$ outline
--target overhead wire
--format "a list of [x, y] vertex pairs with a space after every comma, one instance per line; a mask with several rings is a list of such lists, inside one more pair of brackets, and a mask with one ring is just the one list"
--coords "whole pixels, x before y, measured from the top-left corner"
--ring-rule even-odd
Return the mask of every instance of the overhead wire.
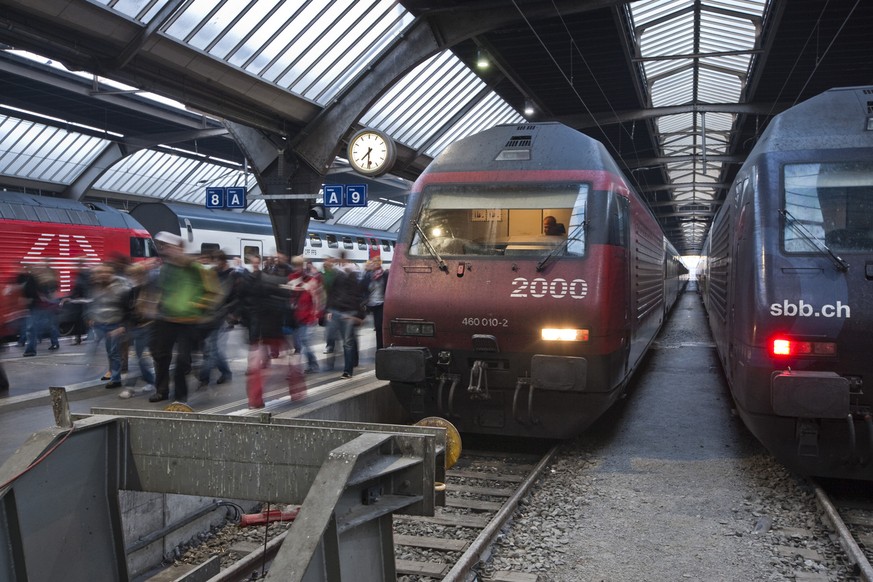
[[[818, 17], [801, 49], [799, 50], [790, 70], [772, 103], [770, 109], [767, 114], [768, 119], [772, 117], [776, 106], [787, 87], [789, 81], [793, 75], [799, 64], [817, 30], [819, 30], [822, 20], [830, 5], [830, 0], [826, 0], [818, 16]], [[808, 76], [802, 87], [798, 92], [793, 101], [792, 105], [796, 104], [802, 95], [821, 63], [848, 22], [850, 18], [861, 1], [857, 0], [851, 8], [826, 48], [824, 53], [817, 59], [814, 67]]]
[[[519, 6], [516, 0], [512, 0], [513, 5], [531, 32], [545, 51], [578, 100], [602, 134], [607, 143], [617, 155], [619, 150], [606, 133], [603, 127], [596, 118], [593, 113], [564, 70], [558, 62], [555, 56], [535, 29], [530, 21], [523, 12]], [[641, 185], [632, 172], [628, 171], [628, 178], [635, 183], [638, 189], [641, 189]], [[622, 160], [621, 163], [630, 170], [629, 166]]]

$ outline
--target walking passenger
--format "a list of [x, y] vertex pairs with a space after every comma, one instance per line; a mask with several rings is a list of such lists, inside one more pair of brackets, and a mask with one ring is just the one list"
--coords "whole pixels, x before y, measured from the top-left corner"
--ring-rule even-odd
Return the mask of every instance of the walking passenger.
[[48, 350], [59, 350], [59, 335], [57, 317], [59, 307], [58, 288], [59, 290], [58, 277], [45, 259], [41, 265], [32, 269], [30, 275], [25, 281], [24, 296], [29, 302], [29, 313], [26, 348], [23, 355], [27, 357], [36, 355], [36, 346], [45, 334], [49, 335], [51, 343]]
[[124, 278], [116, 276], [113, 269], [109, 264], [103, 264], [94, 268], [90, 290], [90, 302], [87, 309], [87, 319], [95, 332], [96, 340], [95, 346], [104, 341], [109, 364], [110, 379], [104, 388], [111, 389], [121, 387], [121, 358], [119, 350], [120, 340], [126, 331], [125, 326], [128, 315], [130, 285]]
[[304, 258], [300, 256], [296, 256], [291, 259], [292, 272], [288, 277], [289, 284], [296, 299], [296, 307], [294, 315], [297, 324], [296, 333], [299, 350], [302, 354], [307, 364], [304, 373], [313, 373], [319, 371], [318, 361], [311, 345], [312, 335], [324, 311], [326, 296], [318, 273], [311, 275], [306, 271]]
[[373, 322], [376, 340], [376, 348], [379, 349], [383, 348], [383, 339], [382, 328], [385, 293], [389, 271], [382, 269], [382, 263], [381, 258], [375, 257], [368, 262], [362, 281], [362, 285], [367, 295], [367, 310], [373, 315]]
[[[341, 256], [336, 277], [327, 295], [327, 308], [328, 314], [327, 331], [328, 337], [334, 337], [342, 341], [344, 366], [341, 378], [348, 379], [352, 377], [354, 368], [357, 364], [357, 354], [356, 329], [362, 322], [365, 315], [362, 311], [364, 295], [357, 272], [353, 265], [345, 262]], [[328, 358], [327, 369], [333, 369], [335, 355], [331, 354]]]
[[199, 338], [200, 325], [211, 317], [219, 292], [219, 287], [215, 274], [184, 253], [184, 243], [182, 238], [169, 232], [161, 231], [154, 237], [163, 260], [158, 279], [159, 293], [151, 345], [152, 354], [155, 364], [155, 393], [149, 399], [151, 403], [169, 399], [169, 371], [175, 346], [176, 362], [174, 374], [175, 400], [186, 403], [188, 396], [187, 375], [191, 368], [191, 353]]
[[[129, 280], [131, 284], [128, 315], [127, 336], [134, 347], [135, 354], [139, 367], [141, 377], [146, 385], [140, 392], [128, 387], [118, 395], [122, 398], [129, 398], [138, 392], [147, 393], [154, 390], [155, 376], [151, 359], [144, 354], [150, 344], [152, 328], [154, 323], [156, 301], [158, 293], [157, 284], [158, 272], [157, 263], [150, 260], [133, 264], [128, 270]], [[134, 385], [128, 382], [128, 386]]]
[[215, 383], [222, 384], [232, 379], [232, 373], [228, 363], [226, 353], [227, 337], [230, 327], [228, 320], [236, 310], [239, 299], [238, 280], [238, 275], [228, 264], [227, 257], [224, 252], [219, 251], [213, 255], [215, 272], [217, 276], [221, 292], [221, 297], [212, 322], [208, 328], [203, 349], [203, 362], [200, 369], [198, 390], [209, 385], [212, 368], [216, 368], [220, 375]]

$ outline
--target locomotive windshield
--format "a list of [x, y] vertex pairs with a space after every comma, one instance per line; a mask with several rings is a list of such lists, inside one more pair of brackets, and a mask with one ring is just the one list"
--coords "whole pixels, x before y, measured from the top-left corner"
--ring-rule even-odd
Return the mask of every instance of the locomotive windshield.
[[421, 210], [416, 220], [421, 229], [416, 231], [411, 247], [410, 255], [429, 256], [428, 243], [441, 255], [488, 256], [496, 255], [542, 257], [549, 256], [583, 256], [585, 249], [585, 223], [589, 184], [547, 184], [515, 183], [510, 185], [463, 184], [457, 185], [431, 185], [423, 191]]
[[817, 252], [816, 241], [822, 242], [834, 252], [873, 251], [873, 161], [853, 162], [790, 164], [784, 167], [785, 209], [794, 220], [803, 226], [810, 236], [802, 236], [802, 230], [794, 227], [792, 220], [787, 220], [783, 228], [783, 243], [785, 251], [802, 253]]

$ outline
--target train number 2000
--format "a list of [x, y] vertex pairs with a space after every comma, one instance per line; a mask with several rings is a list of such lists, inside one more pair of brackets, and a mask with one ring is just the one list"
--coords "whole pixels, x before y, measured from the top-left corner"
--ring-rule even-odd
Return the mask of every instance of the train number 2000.
[[583, 279], [574, 279], [570, 281], [561, 278], [557, 278], [550, 281], [544, 278], [536, 278], [529, 280], [523, 277], [518, 277], [513, 280], [514, 289], [511, 293], [511, 298], [524, 298], [528, 297], [539, 298], [548, 297], [557, 299], [568, 297], [575, 299], [583, 299], [588, 294], [588, 283]]

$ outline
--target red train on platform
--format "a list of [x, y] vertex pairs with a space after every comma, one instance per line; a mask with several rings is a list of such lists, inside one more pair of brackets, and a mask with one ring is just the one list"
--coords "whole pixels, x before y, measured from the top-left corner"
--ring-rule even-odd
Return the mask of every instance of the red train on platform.
[[78, 266], [96, 264], [116, 255], [124, 256], [133, 260], [158, 256], [150, 234], [129, 215], [103, 204], [80, 202], [68, 199], [11, 192], [0, 192], [0, 286], [0, 316], [3, 337], [17, 333], [19, 320], [24, 315], [16, 280], [23, 268], [47, 264], [59, 274], [59, 296], [69, 295]]
[[650, 210], [630, 185], [601, 143], [559, 123], [499, 126], [454, 143], [434, 160], [416, 182], [409, 198], [388, 279], [384, 312], [384, 347], [376, 353], [376, 377], [390, 381], [399, 399], [414, 417], [445, 416], [462, 432], [554, 438], [568, 438], [587, 428], [625, 392], [633, 372], [637, 369], [682, 288], [685, 269]]

